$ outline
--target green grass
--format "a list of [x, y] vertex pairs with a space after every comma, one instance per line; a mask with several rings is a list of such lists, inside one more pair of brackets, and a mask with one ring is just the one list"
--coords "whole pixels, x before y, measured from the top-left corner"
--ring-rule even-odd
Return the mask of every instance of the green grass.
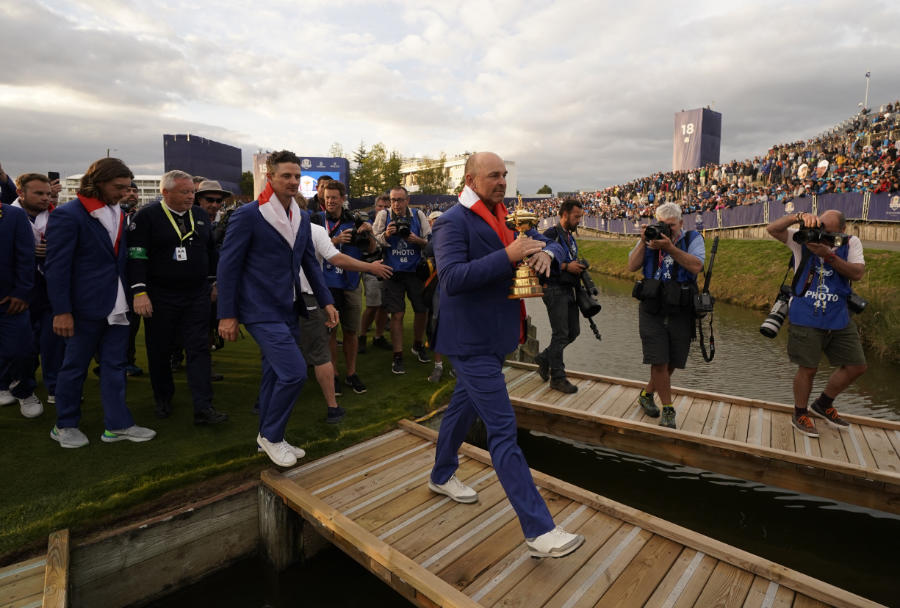
[[[718, 300], [764, 311], [768, 311], [775, 299], [790, 257], [789, 249], [775, 240], [752, 240], [722, 239], [719, 243], [709, 290]], [[900, 252], [872, 249], [865, 251], [866, 273], [863, 279], [854, 285], [854, 290], [870, 302], [867, 310], [855, 317], [865, 344], [879, 354], [894, 360], [900, 360]], [[579, 242], [580, 251], [590, 261], [592, 270], [599, 273], [627, 279], [639, 278], [639, 274], [626, 271], [628, 253], [634, 245], [634, 240], [608, 241], [588, 240]], [[713, 238], [707, 238], [706, 243], [708, 261]]]
[[[0, 409], [0, 434], [3, 438], [0, 478], [0, 564], [4, 556], [45, 542], [48, 532], [68, 526], [76, 534], [100, 526], [168, 492], [228, 473], [251, 473], [271, 465], [266, 457], [256, 452], [257, 418], [252, 412], [259, 381], [260, 366], [258, 349], [247, 331], [244, 338], [213, 354], [214, 369], [225, 376], [225, 381], [214, 383], [215, 406], [229, 414], [230, 421], [214, 427], [193, 427], [192, 406], [184, 372], [176, 372], [176, 393], [173, 416], [165, 420], [156, 420], [141, 331], [138, 338], [138, 363], [145, 371], [144, 377], [128, 378], [127, 400], [138, 424], [156, 429], [158, 436], [152, 441], [138, 444], [127, 442], [108, 444], [99, 441], [103, 428], [98, 379], [90, 373], [85, 384], [80, 428], [88, 435], [91, 445], [77, 449], [63, 449], [48, 436], [55, 421], [53, 406], [45, 406], [45, 413], [37, 419], [25, 420], [13, 406]], [[365, 395], [356, 395], [348, 388], [338, 402], [348, 411], [343, 424], [326, 425], [324, 399], [313, 377], [308, 380], [295, 407], [287, 431], [287, 439], [307, 450], [307, 459], [314, 459], [390, 430], [399, 419], [421, 416], [449, 399], [451, 379], [434, 386], [426, 381], [433, 364], [418, 364], [410, 354], [404, 356], [408, 374], [399, 377], [390, 372], [391, 353], [370, 347], [369, 352], [358, 357], [358, 372], [369, 389]], [[339, 353], [339, 372], [344, 373], [343, 355]], [[37, 392], [42, 399], [46, 396], [42, 386]], [[404, 332], [411, 338], [411, 326]], [[404, 320], [411, 322], [411, 311]]]

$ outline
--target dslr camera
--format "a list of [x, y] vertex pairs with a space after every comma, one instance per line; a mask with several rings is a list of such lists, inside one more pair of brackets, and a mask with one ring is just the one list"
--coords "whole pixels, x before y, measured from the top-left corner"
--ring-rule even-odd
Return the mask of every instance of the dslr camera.
[[644, 232], [644, 236], [647, 241], [658, 240], [664, 235], [671, 240], [672, 234], [672, 229], [666, 222], [658, 221], [647, 226]]
[[580, 259], [577, 261], [586, 268], [580, 275], [580, 284], [576, 285], [576, 303], [581, 313], [584, 317], [589, 319], [597, 314], [601, 311], [602, 307], [597, 298], [599, 291], [592, 279], [587, 271], [589, 267], [589, 262], [585, 259]]
[[819, 226], [814, 227], [800, 227], [793, 236], [793, 240], [799, 244], [814, 243], [821, 243], [831, 247], [840, 247], [848, 236], [841, 233], [834, 233], [826, 231]]
[[405, 216], [401, 217], [398, 217], [392, 221], [394, 222], [396, 229], [396, 233], [401, 239], [406, 239], [410, 236], [411, 232], [411, 223], [409, 218]]
[[783, 284], [779, 289], [779, 293], [773, 306], [770, 312], [760, 327], [760, 333], [764, 336], [771, 339], [775, 337], [781, 328], [789, 310], [789, 303], [791, 296], [791, 287]]
[[369, 215], [365, 212], [356, 212], [351, 214], [351, 217], [354, 223], [351, 233], [351, 238], [349, 243], [361, 249], [369, 249], [371, 233], [367, 232], [359, 233], [359, 228], [365, 223], [369, 221]]

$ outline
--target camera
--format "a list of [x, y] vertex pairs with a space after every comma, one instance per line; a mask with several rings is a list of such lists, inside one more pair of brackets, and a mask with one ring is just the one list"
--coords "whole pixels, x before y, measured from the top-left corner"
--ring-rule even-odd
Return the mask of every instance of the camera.
[[596, 298], [600, 294], [598, 289], [587, 271], [589, 264], [586, 259], [581, 259], [577, 261], [586, 268], [580, 273], [580, 285], [576, 285], [576, 304], [584, 317], [589, 319], [597, 314], [601, 311], [602, 307]]
[[713, 312], [715, 298], [714, 299], [709, 292], [700, 292], [696, 294], [695, 293], [693, 302], [694, 306], [694, 310], [696, 317], [701, 319], [708, 314]]
[[406, 239], [410, 236], [411, 232], [411, 225], [409, 217], [399, 217], [394, 220], [394, 222], [396, 229], [396, 233], [401, 239]]
[[846, 235], [839, 233], [834, 233], [823, 230], [820, 226], [814, 227], [801, 227], [793, 236], [793, 240], [799, 244], [812, 243], [821, 243], [833, 247], [840, 247], [843, 243]]
[[359, 228], [365, 223], [369, 221], [369, 215], [365, 212], [356, 212], [351, 215], [351, 217], [354, 223], [351, 233], [351, 238], [349, 244], [360, 248], [361, 249], [368, 249], [370, 242], [370, 233], [366, 232], [359, 232]]
[[856, 314], [862, 313], [866, 308], [869, 302], [854, 292], [851, 291], [847, 301], [849, 312]]
[[645, 239], [649, 241], [658, 240], [664, 235], [670, 239], [672, 236], [672, 229], [666, 222], [658, 221], [647, 226], [644, 232]]
[[774, 338], [778, 333], [788, 313], [791, 294], [791, 287], [782, 284], [775, 302], [770, 312], [760, 327], [760, 333], [767, 338]]

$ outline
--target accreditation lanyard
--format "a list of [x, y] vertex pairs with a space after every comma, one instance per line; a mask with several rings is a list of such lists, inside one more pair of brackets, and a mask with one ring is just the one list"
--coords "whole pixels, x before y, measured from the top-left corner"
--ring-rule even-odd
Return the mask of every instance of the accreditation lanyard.
[[195, 228], [194, 219], [192, 214], [189, 209], [186, 213], [190, 219], [190, 231], [183, 235], [181, 235], [181, 231], [167, 206], [163, 202], [163, 209], [165, 214], [169, 220], [179, 238], [180, 242], [182, 243], [194, 234]]

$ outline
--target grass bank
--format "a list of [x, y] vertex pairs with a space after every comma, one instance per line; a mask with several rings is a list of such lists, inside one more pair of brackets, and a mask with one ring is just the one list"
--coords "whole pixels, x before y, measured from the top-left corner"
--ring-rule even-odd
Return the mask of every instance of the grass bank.
[[[785, 273], [790, 253], [784, 245], [774, 240], [748, 240], [724, 239], [719, 242], [710, 289], [717, 300], [768, 312], [778, 292], [778, 288]], [[854, 290], [870, 302], [863, 314], [855, 315], [864, 343], [871, 349], [889, 359], [900, 361], [900, 252], [872, 249], [867, 249], [865, 253], [867, 271], [863, 279], [854, 285]], [[628, 254], [634, 244], [634, 240], [584, 240], [579, 242], [582, 254], [589, 260], [593, 271], [601, 274], [628, 279], [638, 278], [640, 273], [631, 273], [626, 270]], [[708, 259], [712, 238], [706, 240]], [[760, 321], [766, 316], [761, 314]]]
[[[69, 526], [75, 535], [99, 527], [150, 501], [158, 500], [163, 494], [231, 474], [249, 476], [270, 464], [266, 457], [256, 452], [257, 417], [252, 413], [260, 372], [258, 349], [246, 330], [243, 339], [212, 355], [215, 370], [225, 375], [225, 381], [214, 383], [216, 407], [229, 413], [230, 421], [212, 428], [192, 426], [192, 408], [184, 372], [177, 372], [173, 417], [156, 420], [141, 331], [138, 338], [138, 364], [145, 369], [145, 376], [128, 379], [128, 402], [139, 424], [156, 429], [158, 438], [146, 443], [102, 443], [99, 438], [103, 428], [98, 379], [90, 373], [85, 385], [81, 429], [90, 437], [91, 445], [77, 449], [63, 449], [48, 437], [55, 420], [54, 406], [46, 406], [43, 416], [29, 421], [20, 416], [17, 406], [0, 409], [0, 434], [3, 438], [3, 464], [0, 476], [0, 560], [24, 547], [45, 544], [49, 531]], [[449, 398], [452, 380], [436, 385], [426, 382], [433, 364], [418, 364], [410, 355], [406, 356], [407, 374], [401, 377], [390, 373], [391, 352], [371, 349], [358, 357], [358, 372], [370, 390], [362, 396], [347, 389], [338, 402], [348, 411], [343, 423], [331, 426], [325, 422], [326, 408], [320, 390], [312, 378], [306, 384], [288, 425], [287, 438], [307, 451], [307, 459], [317, 458], [392, 429], [399, 419], [423, 415]], [[42, 399], [47, 396], [42, 387], [38, 393]]]

